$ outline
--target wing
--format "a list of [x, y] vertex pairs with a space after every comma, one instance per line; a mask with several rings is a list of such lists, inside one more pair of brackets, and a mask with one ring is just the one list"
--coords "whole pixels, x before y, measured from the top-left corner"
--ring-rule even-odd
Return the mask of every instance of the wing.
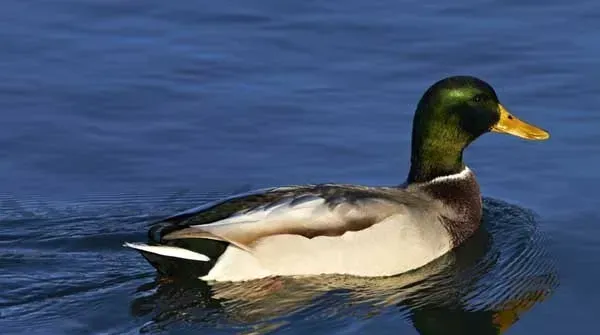
[[[392, 215], [408, 212], [407, 205], [420, 203], [412, 195], [402, 189], [392, 188], [374, 188], [339, 185], [318, 185], [314, 186], [274, 189], [267, 192], [229, 200], [197, 213], [183, 222], [179, 229], [174, 230], [164, 235], [163, 240], [189, 239], [193, 238], [212, 239], [225, 241], [245, 250], [251, 249], [253, 244], [265, 237], [281, 234], [292, 234], [312, 238], [318, 236], [339, 236], [346, 232], [366, 229]], [[215, 217], [219, 218], [207, 224], [207, 219]]]
[[206, 224], [222, 220], [234, 215], [239, 215], [257, 208], [264, 204], [274, 201], [280, 197], [285, 196], [285, 190], [280, 188], [267, 188], [239, 194], [226, 198], [204, 204], [187, 210], [153, 223], [148, 232], [148, 236], [151, 241], [158, 243], [162, 240], [162, 236], [174, 231], [193, 225], [197, 225]]

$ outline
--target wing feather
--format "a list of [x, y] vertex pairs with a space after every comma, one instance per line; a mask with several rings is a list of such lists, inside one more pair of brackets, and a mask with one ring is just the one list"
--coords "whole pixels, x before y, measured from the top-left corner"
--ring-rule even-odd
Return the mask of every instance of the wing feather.
[[275, 235], [286, 234], [300, 235], [309, 238], [320, 236], [338, 236], [350, 231], [357, 231], [368, 228], [392, 215], [405, 212], [405, 207], [401, 204], [382, 198], [365, 196], [351, 201], [340, 201], [339, 197], [326, 197], [313, 194], [296, 194], [272, 202], [248, 211], [208, 224], [193, 225], [170, 233], [162, 237], [166, 240], [173, 240], [185, 238], [203, 238], [223, 240], [245, 250], [250, 250], [255, 243], [266, 237]]

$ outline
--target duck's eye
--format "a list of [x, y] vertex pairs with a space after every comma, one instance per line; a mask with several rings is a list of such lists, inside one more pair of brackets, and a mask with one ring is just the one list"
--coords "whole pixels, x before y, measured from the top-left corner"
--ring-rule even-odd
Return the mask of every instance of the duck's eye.
[[473, 102], [478, 103], [483, 102], [486, 98], [487, 97], [483, 94], [478, 94], [476, 95], [472, 98]]

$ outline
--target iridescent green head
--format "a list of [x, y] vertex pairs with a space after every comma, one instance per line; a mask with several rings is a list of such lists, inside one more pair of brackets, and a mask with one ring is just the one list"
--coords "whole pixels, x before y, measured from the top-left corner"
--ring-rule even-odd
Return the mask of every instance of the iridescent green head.
[[411, 168], [408, 178], [408, 182], [425, 182], [441, 176], [449, 175], [460, 172], [464, 167], [462, 156], [463, 150], [473, 141], [486, 132], [492, 131], [511, 134], [523, 138], [533, 140], [545, 140], [550, 136], [546, 131], [519, 120], [511, 114], [501, 105], [493, 88], [485, 82], [477, 78], [468, 76], [454, 76], [439, 81], [433, 85], [425, 92], [418, 105], [413, 122]]

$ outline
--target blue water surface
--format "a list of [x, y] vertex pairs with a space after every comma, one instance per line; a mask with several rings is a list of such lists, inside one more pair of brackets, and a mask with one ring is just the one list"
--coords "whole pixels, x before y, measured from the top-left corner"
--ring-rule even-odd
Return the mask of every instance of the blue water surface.
[[[596, 1], [363, 1], [210, 1], [4, 0], [0, 12], [0, 280], [0, 332], [4, 334], [135, 334], [139, 333], [276, 334], [596, 334], [600, 272], [600, 197], [599, 95], [600, 61], [600, 3]], [[210, 287], [203, 283], [156, 280], [154, 271], [138, 254], [121, 248], [122, 241], [143, 241], [149, 222], [229, 194], [267, 186], [327, 182], [391, 186], [403, 182], [409, 167], [411, 122], [416, 103], [426, 88], [443, 76], [472, 74], [492, 83], [504, 105], [519, 117], [551, 131], [549, 142], [529, 142], [505, 135], [484, 135], [465, 152], [465, 160], [477, 176], [487, 203], [484, 229], [469, 245], [419, 273], [389, 281], [357, 281], [346, 277], [300, 282], [284, 279], [238, 287]]]

